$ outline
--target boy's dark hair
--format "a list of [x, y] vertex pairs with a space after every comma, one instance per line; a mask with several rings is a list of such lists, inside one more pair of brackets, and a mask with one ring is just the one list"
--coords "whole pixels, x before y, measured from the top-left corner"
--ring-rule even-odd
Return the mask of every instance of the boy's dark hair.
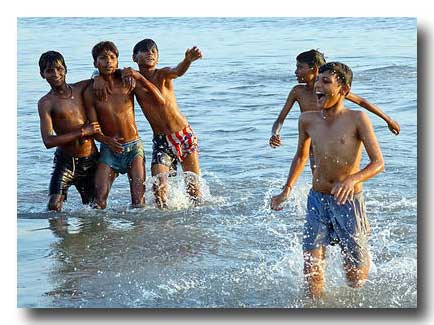
[[61, 53], [54, 51], [47, 51], [40, 56], [39, 62], [40, 72], [42, 76], [42, 74], [44, 69], [49, 65], [51, 65], [57, 62], [61, 63], [64, 67], [65, 68], [65, 72], [67, 72], [67, 67], [65, 63], [64, 59]]
[[322, 73], [326, 71], [330, 71], [331, 73], [335, 74], [339, 82], [343, 85], [348, 84], [350, 87], [352, 82], [353, 77], [353, 73], [351, 69], [346, 65], [342, 63], [336, 62], [330, 62], [323, 65], [319, 68], [319, 73]]
[[119, 52], [116, 46], [113, 42], [109, 41], [102, 41], [95, 45], [92, 49], [92, 54], [94, 61], [95, 62], [97, 58], [102, 52], [106, 51], [110, 51], [114, 53], [115, 53], [116, 57], [119, 57]]
[[136, 55], [138, 52], [143, 51], [150, 50], [155, 47], [158, 53], [158, 48], [156, 43], [151, 39], [143, 39], [143, 40], [139, 42], [134, 46], [133, 51], [133, 55]]
[[315, 64], [318, 68], [326, 63], [325, 57], [324, 59], [324, 54], [316, 50], [312, 49], [311, 50], [300, 53], [296, 58], [297, 61], [308, 64], [311, 69]]

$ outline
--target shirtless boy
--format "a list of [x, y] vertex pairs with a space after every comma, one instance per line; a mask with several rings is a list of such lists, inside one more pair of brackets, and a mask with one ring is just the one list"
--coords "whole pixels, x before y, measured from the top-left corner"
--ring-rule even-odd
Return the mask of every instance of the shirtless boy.
[[[285, 104], [273, 125], [272, 130], [272, 135], [269, 141], [270, 146], [274, 148], [281, 145], [281, 138], [279, 133], [285, 119], [296, 101], [299, 105], [301, 112], [318, 110], [316, 103], [316, 97], [314, 91], [314, 84], [317, 78], [319, 69], [321, 65], [325, 64], [325, 60], [323, 54], [316, 50], [310, 50], [299, 54], [296, 59], [297, 60], [295, 73], [297, 80], [300, 84], [293, 87], [289, 94]], [[381, 109], [362, 98], [350, 92], [345, 98], [382, 118], [387, 124], [392, 133], [399, 134], [400, 130], [399, 124], [384, 113]]]
[[[145, 186], [144, 151], [143, 144], [139, 136], [135, 121], [133, 93], [124, 84], [121, 73], [117, 70], [119, 51], [113, 42], [105, 41], [95, 45], [92, 50], [94, 65], [98, 70], [100, 75], [109, 86], [110, 92], [105, 100], [99, 100], [90, 88], [86, 90], [84, 97], [89, 120], [93, 122], [98, 121], [101, 127], [101, 132], [95, 135], [95, 139], [101, 142], [100, 157], [95, 178], [95, 208], [105, 209], [110, 189], [114, 180], [119, 173], [123, 174], [127, 173], [129, 178], [132, 207], [142, 207], [145, 203], [144, 198]], [[154, 86], [142, 76], [137, 76], [139, 82], [144, 84], [153, 95], [164, 103], [164, 100], [156, 87]]]
[[[323, 65], [319, 70], [319, 75], [314, 87], [319, 111], [304, 111], [299, 118], [299, 135], [297, 151], [293, 159], [287, 180], [282, 192], [271, 199], [271, 209], [282, 210], [281, 204], [287, 199], [309, 156], [309, 148], [311, 143], [317, 167], [313, 170], [312, 188], [308, 196], [306, 217], [303, 240], [304, 260], [304, 271], [308, 294], [312, 299], [321, 297], [324, 285], [324, 265], [326, 245], [339, 243], [344, 259], [344, 267], [348, 284], [355, 288], [362, 287], [368, 276], [370, 261], [367, 244], [369, 229], [362, 190], [362, 182], [371, 178], [384, 169], [384, 161], [371, 124], [365, 112], [351, 110], [344, 108], [344, 100], [350, 89], [352, 78], [352, 71], [344, 64], [333, 62]], [[360, 165], [362, 153], [362, 143], [368, 155], [370, 162], [361, 170]]]
[[[140, 85], [136, 87], [135, 95], [138, 102], [153, 131], [153, 150], [151, 168], [152, 175], [157, 176], [157, 180], [153, 187], [158, 207], [163, 208], [167, 207], [167, 176], [176, 170], [178, 161], [181, 165], [184, 172], [190, 172], [186, 176], [186, 185], [188, 193], [195, 204], [200, 203], [201, 194], [199, 188], [198, 176], [200, 172], [198, 156], [198, 141], [196, 135], [179, 109], [174, 92], [173, 79], [185, 74], [192, 62], [202, 57], [201, 51], [196, 47], [189, 49], [185, 52], [185, 58], [174, 68], [167, 67], [159, 69], [156, 68], [159, 56], [158, 47], [152, 39], [144, 39], [136, 44], [133, 50], [133, 61], [138, 64], [140, 73], [155, 85], [160, 90], [165, 102], [157, 101], [147, 91], [146, 93]], [[104, 88], [105, 84], [101, 83], [94, 89], [98, 92]]]
[[97, 122], [88, 123], [83, 100], [83, 94], [91, 80], [86, 80], [71, 84], [66, 83], [67, 68], [63, 56], [58, 52], [52, 50], [42, 54], [39, 61], [40, 73], [42, 78], [46, 80], [52, 89], [38, 101], [38, 107], [41, 135], [46, 148], [57, 147], [54, 157], [53, 173], [50, 181], [48, 210], [61, 211], [63, 202], [67, 200], [67, 193], [70, 186], [74, 185], [80, 194], [83, 204], [90, 204], [94, 198], [94, 174], [96, 169], [98, 154], [92, 135], [99, 132], [100, 128]]

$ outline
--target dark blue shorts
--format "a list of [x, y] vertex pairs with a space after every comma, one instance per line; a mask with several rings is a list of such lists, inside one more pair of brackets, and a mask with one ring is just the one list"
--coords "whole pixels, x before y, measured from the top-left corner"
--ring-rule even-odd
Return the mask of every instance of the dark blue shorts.
[[306, 221], [304, 227], [303, 248], [305, 251], [319, 248], [323, 246], [338, 244], [341, 247], [346, 263], [352, 265], [359, 267], [365, 265], [369, 262], [369, 255], [367, 243], [370, 229], [366, 214], [364, 197], [362, 192], [355, 194], [353, 200], [349, 200], [344, 204], [338, 205], [335, 197], [331, 195], [310, 190], [307, 202], [307, 206]]

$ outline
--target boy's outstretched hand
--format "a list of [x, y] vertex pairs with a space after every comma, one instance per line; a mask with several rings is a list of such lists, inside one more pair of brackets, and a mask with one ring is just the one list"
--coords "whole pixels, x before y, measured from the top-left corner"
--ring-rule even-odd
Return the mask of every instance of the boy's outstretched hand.
[[400, 132], [400, 128], [399, 124], [395, 121], [393, 120], [389, 120], [388, 125], [389, 130], [396, 135], [398, 135]]
[[198, 59], [202, 58], [202, 54], [200, 50], [200, 49], [195, 46], [190, 49], [187, 49], [185, 53], [185, 58], [191, 62], [192, 62]]

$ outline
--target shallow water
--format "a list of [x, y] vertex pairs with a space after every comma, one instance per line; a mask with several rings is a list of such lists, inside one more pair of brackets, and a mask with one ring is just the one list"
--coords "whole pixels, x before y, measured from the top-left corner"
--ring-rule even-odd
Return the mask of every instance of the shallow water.
[[[289, 307], [407, 308], [417, 306], [417, 171], [416, 20], [400, 18], [341, 19], [283, 18], [97, 18], [20, 18], [18, 22], [18, 173], [17, 177], [18, 307]], [[152, 37], [159, 45], [161, 66], [176, 65], [188, 46], [199, 45], [205, 58], [194, 63], [186, 75], [174, 81], [179, 105], [198, 135], [201, 152], [202, 185], [205, 195], [205, 205], [194, 209], [185, 196], [182, 176], [171, 179], [170, 210], [162, 212], [155, 207], [151, 191], [151, 179], [147, 180], [147, 208], [129, 209], [129, 191], [126, 176], [115, 180], [106, 211], [95, 211], [80, 205], [78, 193], [72, 188], [62, 214], [46, 213], [47, 194], [53, 151], [45, 149], [40, 138], [36, 101], [48, 91], [48, 85], [40, 77], [37, 63], [41, 52], [54, 49], [64, 53], [70, 82], [88, 78], [93, 70], [90, 48], [103, 38], [113, 40], [120, 49], [120, 66], [134, 66], [130, 59], [133, 45], [145, 37]], [[307, 166], [283, 212], [272, 211], [267, 207], [271, 194], [278, 192], [286, 177], [296, 144], [298, 107], [292, 109], [282, 130], [284, 146], [273, 150], [267, 145], [271, 127], [296, 80], [293, 73], [297, 53], [316, 47], [325, 52], [327, 61], [337, 60], [347, 63], [354, 71], [353, 92], [375, 103], [401, 124], [401, 133], [397, 138], [390, 133], [382, 120], [370, 114], [386, 163], [385, 171], [365, 184], [364, 188], [372, 231], [370, 241], [373, 264], [369, 280], [363, 289], [355, 290], [345, 286], [339, 251], [335, 248], [329, 249], [326, 280], [326, 298], [315, 305], [303, 298], [301, 235], [307, 194], [311, 183]], [[139, 131], [145, 142], [146, 157], [151, 158], [151, 131], [139, 108], [135, 114]]]

